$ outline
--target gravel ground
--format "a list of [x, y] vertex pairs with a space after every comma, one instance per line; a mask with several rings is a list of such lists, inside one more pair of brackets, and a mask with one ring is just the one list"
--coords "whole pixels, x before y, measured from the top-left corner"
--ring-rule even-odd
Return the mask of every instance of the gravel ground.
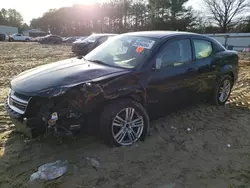
[[[250, 58], [250, 54], [241, 54], [239, 80], [235, 86], [231, 97], [227, 105], [221, 107], [217, 107], [206, 104], [201, 104], [186, 108], [152, 121], [150, 135], [146, 141], [129, 147], [112, 148], [103, 144], [96, 138], [85, 135], [81, 137], [60, 139], [46, 138], [38, 140], [29, 140], [22, 135], [13, 132], [13, 126], [2, 105], [0, 107], [0, 188], [14, 187], [23, 188], [21, 187], [72, 188], [136, 188], [140, 187], [147, 188], [201, 188], [205, 187], [222, 188], [250, 188]], [[2, 103], [8, 91], [9, 80], [15, 75], [23, 71], [40, 65], [67, 58], [72, 56], [70, 46], [51, 46], [28, 43], [0, 43], [0, 99]], [[36, 171], [37, 167], [45, 163], [52, 162], [58, 159], [69, 159], [69, 170], [63, 177], [47, 182], [28, 183], [29, 176]], [[93, 158], [100, 161], [100, 168], [94, 169], [86, 158]]]

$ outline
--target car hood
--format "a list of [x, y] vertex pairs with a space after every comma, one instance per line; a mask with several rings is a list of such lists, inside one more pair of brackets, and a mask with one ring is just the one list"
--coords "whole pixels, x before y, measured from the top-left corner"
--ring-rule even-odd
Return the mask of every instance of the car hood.
[[72, 86], [89, 81], [95, 79], [104, 78], [108, 77], [121, 75], [130, 72], [127, 70], [98, 64], [83, 60], [83, 59], [72, 58], [65, 60], [45, 65], [26, 71], [16, 76], [11, 82], [11, 86], [14, 91], [31, 96], [35, 96], [40, 91], [42, 91], [56, 87], [65, 86]]

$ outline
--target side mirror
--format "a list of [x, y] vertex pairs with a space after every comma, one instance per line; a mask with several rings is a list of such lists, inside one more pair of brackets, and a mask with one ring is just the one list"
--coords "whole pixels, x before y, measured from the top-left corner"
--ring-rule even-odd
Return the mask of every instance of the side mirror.
[[152, 71], [155, 71], [156, 69], [156, 64], [154, 63], [152, 67]]
[[152, 69], [152, 71], [160, 70], [161, 68], [161, 62], [157, 61], [153, 64]]
[[162, 60], [160, 59], [156, 59], [154, 66], [155, 66], [155, 70], [157, 70], [161, 69], [162, 64]]
[[77, 56], [77, 59], [84, 59], [84, 56]]

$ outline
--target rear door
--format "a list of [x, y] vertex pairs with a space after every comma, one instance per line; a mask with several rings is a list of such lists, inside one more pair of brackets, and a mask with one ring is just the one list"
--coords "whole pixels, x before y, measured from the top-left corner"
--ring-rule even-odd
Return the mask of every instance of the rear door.
[[213, 88], [215, 82], [216, 76], [216, 67], [217, 61], [214, 57], [216, 53], [216, 50], [212, 42], [208, 40], [201, 38], [192, 38], [193, 50], [193, 55], [195, 59], [195, 64], [197, 68], [197, 78], [198, 84], [194, 87], [197, 92], [197, 97], [201, 97], [202, 98], [206, 97]]
[[183, 102], [192, 100], [195, 97], [192, 95], [196, 93], [195, 89], [197, 83], [196, 76], [197, 78], [196, 65], [193, 60], [192, 45], [190, 38], [181, 37], [183, 38], [173, 39], [165, 43], [157, 54], [155, 60], [155, 70], [152, 71], [149, 80], [149, 85], [147, 90], [149, 106], [153, 107], [166, 106], [173, 107], [173, 105], [180, 104]]

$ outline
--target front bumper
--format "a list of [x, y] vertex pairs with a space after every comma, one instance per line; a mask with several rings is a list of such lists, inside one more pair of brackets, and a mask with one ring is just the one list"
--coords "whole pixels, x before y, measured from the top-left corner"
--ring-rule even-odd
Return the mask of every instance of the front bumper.
[[5, 109], [9, 115], [12, 122], [15, 126], [15, 130], [16, 132], [20, 132], [31, 138], [34, 138], [45, 133], [46, 131], [44, 124], [44, 123], [41, 118], [35, 117], [37, 118], [33, 118], [25, 119], [23, 115], [16, 112], [9, 107], [7, 99], [4, 104]]
[[27, 136], [32, 138], [35, 136], [33, 135], [32, 134], [32, 129], [27, 126], [27, 122], [23, 120], [22, 115], [16, 112], [9, 107], [7, 100], [6, 100], [4, 104], [5, 109], [9, 115], [12, 122], [15, 126], [15, 131], [23, 133]]

